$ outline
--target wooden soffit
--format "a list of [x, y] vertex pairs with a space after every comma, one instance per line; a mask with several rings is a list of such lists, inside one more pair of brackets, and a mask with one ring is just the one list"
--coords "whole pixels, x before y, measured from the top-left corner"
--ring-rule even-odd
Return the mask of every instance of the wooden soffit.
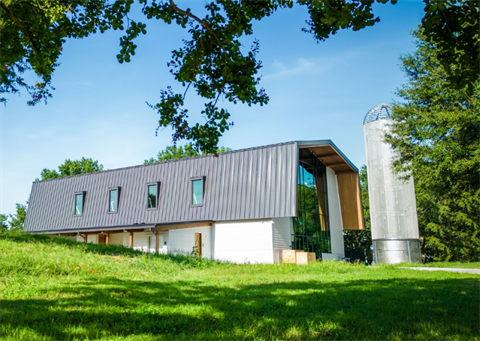
[[162, 231], [166, 231], [173, 230], [190, 228], [201, 227], [207, 227], [212, 225], [214, 223], [211, 221], [204, 221], [202, 222], [181, 223], [179, 223], [158, 225], [153, 229], [152, 230], [157, 232]]

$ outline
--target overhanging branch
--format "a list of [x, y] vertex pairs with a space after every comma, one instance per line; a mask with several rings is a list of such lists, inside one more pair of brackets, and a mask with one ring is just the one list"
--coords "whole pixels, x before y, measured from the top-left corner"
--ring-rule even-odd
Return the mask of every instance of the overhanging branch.
[[34, 38], [32, 33], [22, 24], [6, 6], [1, 2], [0, 1], [0, 6], [9, 16], [12, 20], [19, 28], [24, 35], [28, 37], [35, 51], [38, 53], [40, 52], [38, 48], [35, 43], [35, 38]]

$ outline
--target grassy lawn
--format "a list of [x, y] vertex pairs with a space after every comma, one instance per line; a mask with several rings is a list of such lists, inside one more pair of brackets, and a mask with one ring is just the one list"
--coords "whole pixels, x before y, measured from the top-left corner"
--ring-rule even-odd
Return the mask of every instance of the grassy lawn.
[[389, 266], [350, 265], [345, 263], [323, 262], [302, 266], [286, 264], [276, 265], [239, 265], [198, 260], [189, 257], [146, 255], [121, 247], [96, 245], [72, 242], [60, 237], [0, 234], [0, 254], [1, 340], [173, 340], [251, 339], [258, 340], [286, 339], [399, 340], [479, 340], [480, 315], [479, 275], [442, 272], [422, 272]]

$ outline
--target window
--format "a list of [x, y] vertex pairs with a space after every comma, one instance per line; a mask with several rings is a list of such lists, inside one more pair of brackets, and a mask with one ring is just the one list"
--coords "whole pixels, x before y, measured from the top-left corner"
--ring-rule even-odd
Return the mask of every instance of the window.
[[294, 218], [294, 230], [292, 236], [293, 248], [310, 252], [316, 252], [319, 258], [322, 252], [331, 253], [331, 238], [329, 224], [326, 171], [326, 167], [315, 155], [308, 150], [304, 149], [300, 151], [298, 173], [297, 198], [297, 217]]
[[203, 203], [203, 178], [195, 178], [197, 179], [192, 179], [192, 205], [202, 205]]
[[75, 194], [75, 215], [81, 215], [83, 210], [83, 193], [79, 193], [81, 194]]
[[157, 185], [148, 185], [148, 205], [148, 209], [153, 209], [157, 207]]
[[118, 202], [118, 189], [113, 189], [109, 191], [109, 212], [117, 212]]

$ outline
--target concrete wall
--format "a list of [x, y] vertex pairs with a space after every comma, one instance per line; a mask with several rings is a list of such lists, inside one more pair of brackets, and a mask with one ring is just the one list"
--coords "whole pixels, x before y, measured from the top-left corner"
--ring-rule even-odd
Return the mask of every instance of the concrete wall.
[[213, 227], [215, 235], [214, 246], [214, 258], [218, 260], [227, 261], [237, 263], [274, 263], [272, 220], [263, 220], [261, 221], [246, 221], [216, 222]]
[[337, 179], [335, 172], [330, 168], [328, 166], [326, 170], [327, 182], [328, 207], [331, 241], [331, 254], [322, 254], [322, 259], [330, 259], [341, 260], [345, 257], [343, 233], [343, 226]]

